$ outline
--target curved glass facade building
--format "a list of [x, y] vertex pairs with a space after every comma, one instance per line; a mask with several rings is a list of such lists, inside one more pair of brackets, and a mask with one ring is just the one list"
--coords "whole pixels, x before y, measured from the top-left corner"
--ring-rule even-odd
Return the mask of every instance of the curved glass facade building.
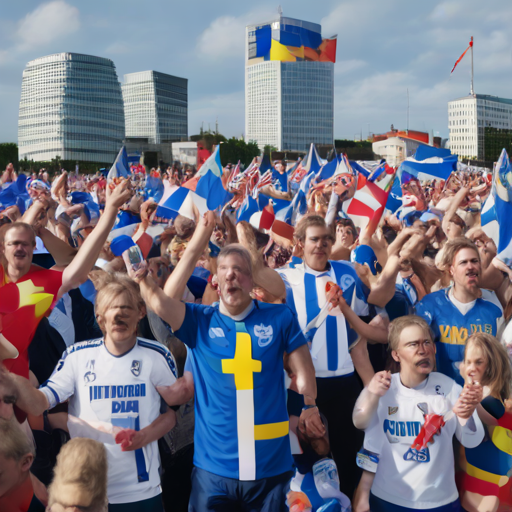
[[114, 161], [123, 141], [125, 133], [124, 109], [121, 88], [114, 64], [110, 59], [73, 53], [61, 53], [30, 60], [23, 73], [22, 88], [19, 113], [18, 136], [19, 158], [37, 161], [49, 161], [57, 156], [64, 160], [74, 160], [107, 163]]

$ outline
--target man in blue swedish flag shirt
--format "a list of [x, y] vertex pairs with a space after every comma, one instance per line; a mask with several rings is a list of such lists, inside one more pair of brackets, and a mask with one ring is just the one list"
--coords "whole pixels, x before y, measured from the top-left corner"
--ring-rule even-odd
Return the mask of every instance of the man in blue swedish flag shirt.
[[[287, 305], [274, 305], [253, 301], [250, 295], [253, 285], [251, 255], [241, 245], [232, 244], [222, 249], [218, 257], [217, 277], [219, 284], [220, 303], [212, 306], [185, 304], [166, 295], [151, 278], [132, 275], [140, 281], [142, 293], [149, 306], [172, 327], [176, 334], [192, 351], [196, 414], [193, 486], [189, 510], [193, 512], [216, 510], [233, 511], [248, 505], [255, 511], [286, 511], [285, 497], [292, 474], [292, 459], [288, 435], [289, 431], [283, 368], [283, 354], [288, 353], [290, 367], [296, 376], [300, 392], [304, 395], [305, 405], [298, 425], [311, 437], [324, 435], [324, 428], [315, 404], [316, 386], [314, 369], [308, 347], [296, 317]], [[185, 283], [213, 231], [214, 217], [208, 213], [198, 227], [184, 256], [170, 278]]]

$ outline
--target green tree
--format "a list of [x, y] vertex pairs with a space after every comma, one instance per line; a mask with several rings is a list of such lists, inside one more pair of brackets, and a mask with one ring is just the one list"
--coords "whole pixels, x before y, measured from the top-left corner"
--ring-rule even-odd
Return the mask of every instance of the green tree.
[[5, 169], [8, 164], [12, 163], [16, 169], [18, 166], [18, 147], [16, 143], [0, 143], [0, 170]]
[[225, 166], [229, 163], [236, 164], [240, 161], [245, 166], [249, 165], [252, 160], [255, 156], [259, 156], [260, 150], [255, 142], [246, 143], [243, 139], [238, 139], [234, 137], [220, 145], [220, 156], [222, 165]]
[[272, 153], [272, 152], [277, 151], [277, 147], [270, 145], [265, 145], [263, 150], [263, 154], [268, 156], [271, 157]]

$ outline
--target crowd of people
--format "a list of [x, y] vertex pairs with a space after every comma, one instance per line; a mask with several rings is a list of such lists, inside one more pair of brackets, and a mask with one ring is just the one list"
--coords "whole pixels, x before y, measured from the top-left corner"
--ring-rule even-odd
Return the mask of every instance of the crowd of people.
[[[337, 157], [336, 172], [325, 173], [327, 161], [313, 172], [307, 159], [303, 162], [275, 161], [268, 170], [257, 158], [246, 170], [231, 164], [221, 171], [226, 201], [211, 212], [191, 200], [188, 209], [172, 210], [167, 200], [180, 190], [194, 191], [202, 173], [138, 168], [125, 178], [72, 172], [23, 174], [8, 165], [0, 182], [0, 511], [174, 512], [233, 511], [405, 512], [409, 510], [491, 512], [512, 509], [512, 368], [512, 270], [498, 253], [498, 242], [484, 226], [482, 208], [495, 191], [492, 172], [458, 167], [446, 179], [400, 174], [383, 163], [351, 164], [345, 157]], [[346, 206], [369, 182], [388, 198], [394, 180], [398, 180], [402, 203], [399, 209], [359, 209], [355, 215]]]

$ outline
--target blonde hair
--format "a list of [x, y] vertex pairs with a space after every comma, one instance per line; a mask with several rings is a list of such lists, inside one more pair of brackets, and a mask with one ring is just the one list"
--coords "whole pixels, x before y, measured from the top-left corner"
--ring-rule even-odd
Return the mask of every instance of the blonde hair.
[[[132, 304], [136, 309], [145, 310], [145, 303], [141, 295], [139, 285], [125, 274], [117, 273], [110, 273], [103, 271], [93, 271], [89, 275], [97, 291], [95, 303], [95, 313], [97, 317], [103, 317], [109, 305], [115, 297], [122, 295], [128, 295]], [[103, 332], [104, 330], [103, 321], [99, 319], [98, 323]]]
[[466, 359], [468, 348], [472, 342], [479, 347], [482, 351], [487, 363], [487, 367], [484, 373], [481, 384], [487, 386], [491, 389], [491, 395], [502, 400], [506, 400], [510, 397], [511, 391], [512, 372], [507, 352], [504, 346], [493, 336], [487, 333], [478, 332], [473, 334], [467, 339], [465, 350], [464, 359]]
[[13, 459], [18, 462], [26, 455], [30, 454], [35, 457], [35, 450], [32, 442], [27, 435], [20, 427], [14, 416], [12, 419], [8, 420], [0, 419], [0, 454], [6, 459]]
[[392, 321], [389, 326], [388, 343], [388, 351], [396, 351], [398, 348], [401, 333], [406, 328], [412, 326], [417, 326], [421, 328], [426, 336], [428, 336], [433, 342], [434, 338], [431, 328], [423, 318], [415, 315], [408, 315], [399, 317]]
[[62, 447], [57, 457], [57, 463], [54, 469], [54, 477], [49, 489], [49, 507], [56, 503], [66, 506], [78, 505], [84, 507], [90, 512], [106, 512], [108, 507], [107, 496], [107, 471], [108, 467], [106, 450], [103, 444], [94, 440], [85, 438], [74, 438]]
[[455, 258], [459, 251], [463, 249], [469, 249], [474, 250], [480, 263], [480, 254], [477, 247], [473, 241], [463, 236], [462, 237], [458, 237], [446, 243], [443, 249], [443, 253], [440, 264], [442, 269], [447, 271], [453, 264]]

